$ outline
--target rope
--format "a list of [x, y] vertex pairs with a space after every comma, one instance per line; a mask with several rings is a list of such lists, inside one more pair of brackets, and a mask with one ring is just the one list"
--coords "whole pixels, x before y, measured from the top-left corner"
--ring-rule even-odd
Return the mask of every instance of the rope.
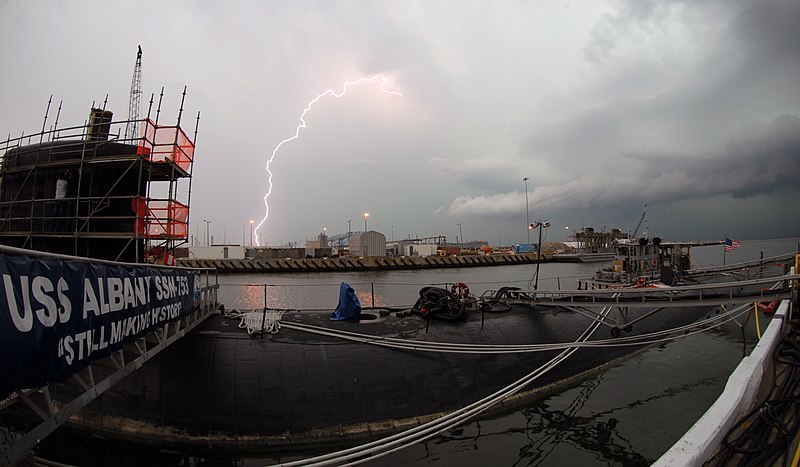
[[[655, 344], [686, 337], [703, 332], [737, 318], [747, 311], [750, 305], [744, 305], [721, 314], [690, 324], [669, 329], [633, 336], [594, 340], [580, 343], [570, 342], [539, 344], [514, 344], [510, 345], [496, 344], [469, 344], [421, 341], [371, 335], [293, 322], [284, 322], [283, 326], [289, 329], [330, 337], [334, 337], [353, 342], [403, 350], [469, 354], [490, 354], [525, 353], [561, 350], [575, 346], [597, 348]], [[604, 315], [597, 318], [602, 322], [606, 316]]]
[[255, 335], [263, 333], [268, 333], [275, 334], [279, 332], [281, 327], [281, 320], [284, 312], [289, 310], [271, 309], [263, 309], [265, 310], [241, 311], [232, 310], [225, 312], [225, 317], [240, 320], [238, 327], [242, 329], [247, 329], [248, 335]]
[[762, 336], [761, 334], [759, 322], [758, 311], [758, 304], [754, 302], [753, 307], [754, 307], [755, 321], [757, 333], [757, 335], [759, 339], [760, 340]]
[[[527, 375], [508, 386], [470, 405], [427, 423], [383, 439], [352, 448], [320, 456], [282, 464], [284, 466], [300, 466], [313, 465], [317, 466], [332, 465], [356, 465], [371, 461], [406, 448], [415, 443], [427, 440], [455, 426], [472, 418], [518, 392], [559, 364], [580, 348], [576, 346], [564, 350], [558, 355]], [[589, 326], [574, 343], [584, 342], [589, 339], [594, 332], [611, 311], [612, 307], [607, 307]]]
[[[242, 311], [233, 310], [224, 312], [226, 317], [240, 320], [239, 328], [246, 328], [250, 336], [266, 332], [276, 334], [283, 327], [294, 330], [353, 342], [403, 350], [468, 354], [491, 354], [526, 353], [562, 350], [573, 346], [598, 348], [617, 347], [636, 345], [651, 345], [691, 336], [708, 330], [736, 319], [748, 311], [750, 305], [742, 305], [715, 316], [711, 316], [703, 320], [677, 327], [633, 336], [594, 340], [580, 343], [568, 342], [537, 344], [469, 344], [412, 340], [366, 334], [338, 329], [334, 329], [296, 322], [282, 322], [283, 313], [297, 310], [281, 309]], [[602, 323], [608, 315], [598, 315], [596, 319]]]

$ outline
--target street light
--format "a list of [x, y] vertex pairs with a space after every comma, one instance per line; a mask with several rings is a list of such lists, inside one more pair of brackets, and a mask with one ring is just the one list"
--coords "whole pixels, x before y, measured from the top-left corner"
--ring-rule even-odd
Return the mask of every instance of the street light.
[[530, 231], [532, 230], [531, 225], [529, 220], [528, 197], [528, 192], [527, 181], [530, 179], [526, 176], [523, 180], [523, 181], [525, 185], [525, 190], [526, 212], [526, 225], [528, 225], [528, 229], [527, 242], [529, 246], [530, 244]]
[[368, 213], [370, 212], [364, 212], [364, 217], [365, 227], [364, 231], [367, 232], [367, 220], [370, 214]]
[[250, 226], [250, 245], [252, 248], [253, 244], [253, 230], [255, 221], [252, 219], [249, 220]]
[[529, 224], [529, 230], [538, 227], [539, 231], [538, 249], [537, 254], [536, 272], [535, 276], [536, 276], [534, 287], [534, 290], [538, 290], [538, 284], [539, 272], [541, 261], [541, 253], [542, 231], [542, 227], [546, 228], [550, 227], [550, 222], [547, 220], [542, 221], [541, 220], [533, 224]]

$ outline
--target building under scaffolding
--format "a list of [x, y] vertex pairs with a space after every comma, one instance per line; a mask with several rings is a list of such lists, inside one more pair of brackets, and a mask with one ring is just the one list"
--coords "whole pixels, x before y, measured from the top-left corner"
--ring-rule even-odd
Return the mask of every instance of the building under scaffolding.
[[[52, 129], [0, 142], [0, 243], [27, 249], [128, 262], [169, 262], [173, 248], [187, 242], [192, 172], [197, 126], [192, 140], [179, 127], [184, 104], [182, 99], [177, 124], [161, 126], [157, 117], [133, 121], [113, 121], [112, 111], [91, 108], [88, 122], [81, 126], [58, 128], [58, 116]], [[130, 122], [140, 128], [133, 138], [124, 136]], [[156, 115], [160, 114], [160, 99]]]

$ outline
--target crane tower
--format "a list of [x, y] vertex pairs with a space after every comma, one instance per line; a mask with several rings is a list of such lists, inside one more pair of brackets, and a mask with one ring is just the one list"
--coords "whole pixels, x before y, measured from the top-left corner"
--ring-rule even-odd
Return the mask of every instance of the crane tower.
[[138, 124], [141, 102], [141, 76], [142, 50], [139, 44], [137, 56], [132, 79], [130, 94], [128, 120], [125, 133], [125, 139], [131, 141], [137, 138], [138, 134]]

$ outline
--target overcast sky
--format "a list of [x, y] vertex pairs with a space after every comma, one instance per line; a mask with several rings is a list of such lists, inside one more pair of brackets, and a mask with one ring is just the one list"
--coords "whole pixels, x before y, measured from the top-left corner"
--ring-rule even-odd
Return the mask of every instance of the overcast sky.
[[368, 228], [395, 238], [443, 235], [455, 242], [460, 226], [465, 239], [507, 244], [527, 241], [526, 218], [551, 220], [547, 240], [563, 240], [568, 232], [581, 227], [634, 229], [647, 202], [650, 233], [674, 240], [777, 238], [800, 235], [800, 2], [794, 0], [574, 1], [310, 1], [196, 2], [0, 1], [0, 57], [2, 64], [0, 132], [13, 136], [40, 130], [49, 97], [63, 105], [58, 126], [82, 124], [93, 101], [104, 101], [120, 121], [126, 118], [137, 44], [143, 48], [143, 115], [151, 94], [166, 88], [160, 122], [175, 122], [183, 85], [189, 86], [182, 125], [191, 136], [197, 111], [201, 112], [191, 198], [191, 233], [204, 239], [208, 219], [215, 243], [241, 243], [250, 218], [259, 222], [265, 217], [266, 165], [278, 143], [295, 135], [304, 108], [328, 88], [341, 94], [345, 82], [382, 74], [387, 78], [382, 91], [380, 79], [351, 86], [341, 98], [324, 95], [305, 114], [306, 127], [275, 153], [268, 218], [259, 231], [263, 245], [303, 242], [325, 229], [331, 234], [364, 229], [364, 211], [369, 211]]

